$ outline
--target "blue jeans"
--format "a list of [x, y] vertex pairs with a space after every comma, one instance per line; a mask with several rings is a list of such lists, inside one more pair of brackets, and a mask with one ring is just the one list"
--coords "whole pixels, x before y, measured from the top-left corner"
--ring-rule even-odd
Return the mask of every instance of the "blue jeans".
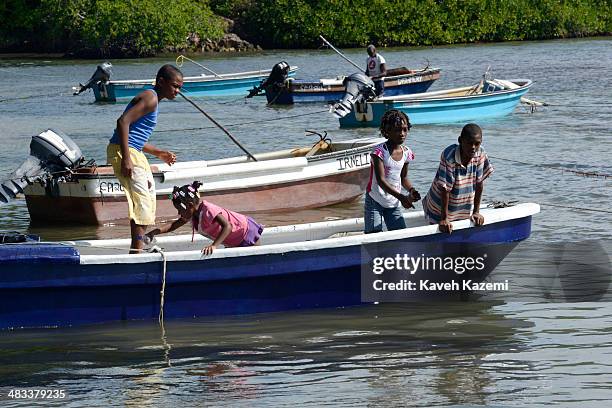
[[385, 87], [384, 84], [384, 80], [374, 80], [375, 90], [375, 92], [377, 96], [381, 96], [384, 92]]
[[373, 199], [372, 199], [367, 192], [365, 196], [364, 215], [365, 228], [364, 231], [366, 234], [370, 233], [381, 232], [383, 228], [382, 222], [384, 218], [384, 221], [388, 231], [406, 228], [406, 225], [402, 215], [402, 211], [400, 206], [392, 208], [385, 208]]

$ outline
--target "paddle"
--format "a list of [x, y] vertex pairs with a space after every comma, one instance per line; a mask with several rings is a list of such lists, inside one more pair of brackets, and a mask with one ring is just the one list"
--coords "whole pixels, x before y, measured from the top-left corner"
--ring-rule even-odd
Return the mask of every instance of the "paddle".
[[248, 157], [252, 159], [253, 161], [257, 161], [257, 159], [237, 140], [231, 133], [208, 114], [194, 102], [183, 94], [182, 92], [178, 92], [180, 96], [184, 98], [188, 102], [192, 105], [203, 114], [212, 122], [224, 132], [242, 151], [246, 153]]
[[354, 66], [362, 72], [364, 72], [363, 68], [359, 66], [347, 57], [324, 38], [323, 36], [319, 35], [319, 36], [324, 42], [327, 45], [335, 51], [339, 55], [348, 62]]

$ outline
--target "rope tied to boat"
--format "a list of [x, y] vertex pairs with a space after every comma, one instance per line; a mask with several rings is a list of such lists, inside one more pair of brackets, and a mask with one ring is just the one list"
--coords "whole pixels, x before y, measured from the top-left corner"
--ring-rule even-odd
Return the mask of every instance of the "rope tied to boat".
[[315, 135], [319, 136], [319, 140], [313, 144], [313, 148], [319, 144], [322, 143], [326, 143], [330, 146], [332, 145], [332, 141], [330, 137], [328, 137], [328, 133], [327, 131], [323, 131], [324, 135], [314, 130], [305, 129], [305, 133], [309, 135]]
[[160, 253], [162, 260], [162, 283], [160, 293], [160, 308], [159, 312], [158, 321], [163, 330], [164, 326], [164, 315], [165, 293], [166, 286], [167, 266], [167, 260], [165, 252], [158, 246], [156, 245], [147, 250], [151, 253]]
[[493, 201], [487, 204], [486, 208], [491, 208], [495, 209], [512, 207], [513, 206], [519, 203], [519, 201], [518, 200], [514, 200], [506, 201], [498, 200], [500, 201]]

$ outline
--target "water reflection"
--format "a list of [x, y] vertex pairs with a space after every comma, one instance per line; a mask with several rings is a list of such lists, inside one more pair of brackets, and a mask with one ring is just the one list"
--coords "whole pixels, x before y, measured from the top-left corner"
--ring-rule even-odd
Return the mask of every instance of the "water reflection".
[[204, 401], [230, 400], [241, 403], [256, 398], [260, 401], [273, 397], [283, 402], [323, 402], [326, 393], [317, 394], [321, 388], [354, 389], [356, 382], [361, 384], [348, 400], [357, 403], [401, 403], [410, 406], [414, 401], [414, 389], [418, 385], [420, 402], [480, 403], [486, 399], [486, 388], [496, 386], [487, 369], [486, 355], [524, 348], [523, 342], [516, 334], [518, 329], [530, 326], [527, 321], [507, 317], [495, 311], [496, 302], [452, 303], [381, 305], [280, 314], [270, 314], [219, 319], [201, 319], [165, 322], [165, 336], [156, 322], [131, 322], [67, 329], [1, 333], [2, 386], [15, 385], [16, 378], [23, 385], [69, 386], [74, 397], [84, 402], [100, 396], [93, 391], [97, 382], [103, 381], [110, 394], [126, 390], [120, 398], [129, 406], [150, 406], [156, 403], [197, 403], [201, 394]]

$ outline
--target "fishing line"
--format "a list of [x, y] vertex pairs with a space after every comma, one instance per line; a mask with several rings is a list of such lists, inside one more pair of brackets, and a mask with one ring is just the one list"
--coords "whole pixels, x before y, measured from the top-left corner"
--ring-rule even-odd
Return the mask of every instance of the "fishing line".
[[[603, 178], [605, 179], [612, 178], [612, 174], [603, 173], [591, 171], [582, 171], [578, 170], [570, 169], [556, 165], [546, 165], [534, 163], [527, 162], [514, 159], [509, 159], [497, 156], [487, 155], [490, 157], [499, 160], [511, 162], [545, 169], [550, 170], [555, 170], [559, 171], [572, 173], [580, 176], [598, 178]], [[415, 142], [434, 147], [439, 147], [431, 143], [425, 142], [421, 140], [414, 140]]]
[[19, 97], [12, 98], [0, 99], [0, 102], [7, 102], [19, 100], [25, 100], [35, 98], [47, 97], [56, 96], [64, 96], [68, 94], [61, 93], [55, 93], [40, 95], [34, 95]]
[[[233, 124], [225, 125], [225, 127], [235, 127], [252, 124], [257, 124], [262, 125], [266, 123], [264, 122], [269, 122], [294, 118], [312, 115], [317, 114], [326, 113], [329, 111], [327, 110], [308, 113], [293, 115], [285, 116], [276, 118], [272, 118], [263, 120], [261, 119], [253, 121], [241, 122]], [[155, 133], [188, 131], [198, 130], [213, 129], [217, 126], [207, 126], [205, 127], [187, 128], [171, 129], [155, 130]]]
[[13, 71], [4, 68], [0, 68], [0, 71], [18, 75], [33, 77], [37, 77], [54, 78], [63, 78], [63, 76], [46, 75], [40, 74], [30, 74]]
[[612, 178], [612, 174], [601, 173], [597, 172], [588, 171], [584, 171], [569, 169], [556, 165], [545, 165], [533, 163], [526, 162], [517, 160], [504, 158], [496, 156], [489, 155], [489, 157], [499, 160], [511, 162], [536, 167], [547, 169], [556, 170], [564, 172], [569, 172], [578, 175], [586, 177], [603, 178]]
[[546, 205], [554, 207], [584, 211], [594, 212], [598, 212], [612, 214], [612, 210], [607, 210], [590, 208], [582, 207], [569, 206], [544, 202], [542, 204], [546, 206]]

